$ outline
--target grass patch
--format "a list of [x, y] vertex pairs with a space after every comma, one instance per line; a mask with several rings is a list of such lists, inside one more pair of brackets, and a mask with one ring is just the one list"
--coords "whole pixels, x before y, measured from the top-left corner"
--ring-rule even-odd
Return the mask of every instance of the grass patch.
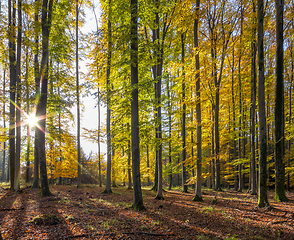
[[114, 226], [118, 225], [120, 222], [116, 219], [109, 219], [111, 220], [107, 220], [102, 223], [103, 227], [105, 230], [109, 230]]
[[150, 229], [145, 225], [143, 225], [140, 227], [142, 231], [145, 231]]
[[36, 225], [52, 225], [59, 224], [60, 222], [60, 221], [57, 217], [56, 215], [48, 215], [44, 214], [42, 215], [38, 215], [31, 220], [30, 223], [32, 223]]

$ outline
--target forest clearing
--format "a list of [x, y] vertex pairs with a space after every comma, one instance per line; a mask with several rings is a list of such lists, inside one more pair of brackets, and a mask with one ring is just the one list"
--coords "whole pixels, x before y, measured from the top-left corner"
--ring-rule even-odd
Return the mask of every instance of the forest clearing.
[[95, 185], [86, 185], [81, 188], [67, 185], [54, 185], [49, 188], [55, 196], [40, 197], [39, 190], [30, 188], [23, 188], [19, 194], [0, 188], [0, 222], [3, 239], [228, 239], [294, 239], [294, 193], [286, 194], [291, 201], [284, 203], [273, 200], [274, 193], [269, 191], [268, 195], [271, 209], [257, 209], [257, 196], [228, 190], [217, 192], [203, 188], [203, 202], [192, 202], [193, 190], [189, 188], [189, 193], [185, 193], [175, 190], [164, 192], [165, 200], [155, 200], [155, 192], [143, 188], [144, 204], [147, 210], [135, 211], [131, 206], [134, 192], [123, 187], [113, 188], [113, 194], [102, 194], [103, 189]]

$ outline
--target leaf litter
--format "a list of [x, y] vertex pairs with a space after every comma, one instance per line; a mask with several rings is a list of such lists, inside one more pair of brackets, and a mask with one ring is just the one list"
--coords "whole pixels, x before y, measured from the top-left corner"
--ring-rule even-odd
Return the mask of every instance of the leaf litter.
[[185, 194], [178, 191], [164, 191], [164, 200], [155, 200], [156, 192], [143, 189], [144, 203], [147, 210], [137, 212], [131, 208], [134, 192], [121, 187], [113, 188], [113, 194], [102, 194], [103, 188], [91, 185], [85, 185], [81, 188], [65, 185], [54, 185], [49, 188], [55, 196], [45, 197], [40, 197], [39, 190], [28, 188], [22, 189], [21, 193], [14, 193], [5, 189], [1, 189], [0, 196], [0, 216], [1, 232], [3, 239], [294, 239], [294, 193], [288, 193], [289, 202], [282, 203], [274, 200], [274, 193], [270, 192], [268, 196], [271, 208], [257, 209], [257, 197], [246, 193], [240, 193], [229, 190], [217, 193], [211, 190], [203, 190], [203, 202], [192, 202], [193, 190]]

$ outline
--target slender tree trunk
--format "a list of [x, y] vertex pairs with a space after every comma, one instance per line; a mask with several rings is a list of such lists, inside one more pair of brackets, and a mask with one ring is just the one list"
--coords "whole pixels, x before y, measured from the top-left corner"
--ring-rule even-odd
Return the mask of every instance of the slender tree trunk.
[[214, 112], [215, 106], [212, 102], [212, 122], [211, 129], [212, 133], [211, 131], [212, 137], [211, 147], [212, 153], [211, 151], [212, 155], [212, 169], [211, 167], [212, 173], [212, 188], [214, 189], [216, 188], [215, 179], [215, 144], [214, 131], [215, 133], [214, 128], [215, 124], [214, 115], [215, 117]]
[[[238, 69], [239, 89], [239, 136], [238, 140], [239, 154], [239, 160], [240, 162], [242, 157], [241, 153], [241, 149], [242, 127], [241, 122], [242, 124], [242, 88], [241, 73], [241, 69], [242, 51], [242, 47], [241, 49], [242, 44], [243, 26], [243, 9], [242, 0], [241, 3], [241, 26], [240, 39], [239, 54]], [[240, 163], [238, 165], [238, 181], [239, 179], [238, 190], [240, 192], [242, 192], [243, 185], [243, 181], [242, 172], [243, 165], [244, 164]]]
[[[31, 129], [29, 125], [27, 127], [27, 140], [26, 159], [26, 176], [25, 180], [27, 184], [28, 182], [29, 184], [31, 175], [30, 174], [30, 156], [31, 138]], [[26, 100], [27, 98], [26, 109], [27, 113], [30, 113], [30, 100], [29, 96], [30, 92], [28, 80], [29, 72], [28, 65], [29, 67], [28, 45], [26, 48], [26, 72], [25, 76], [26, 90]]]
[[106, 187], [104, 191], [104, 193], [112, 193], [111, 186], [111, 123], [111, 117], [110, 100], [110, 96], [111, 92], [110, 87], [110, 75], [111, 63], [112, 45], [112, 41], [111, 20], [111, 0], [109, 0], [109, 4], [108, 23], [108, 45], [107, 68], [106, 79], [107, 79], [106, 83], [107, 95], [107, 121], [106, 125], [107, 137], [107, 164], [106, 183]]
[[[62, 141], [61, 136], [62, 132], [61, 125], [61, 115], [59, 110], [58, 119], [58, 126], [59, 142], [59, 156], [60, 168], [61, 171], [62, 167], [62, 150], [61, 148], [62, 146], [61, 139]], [[59, 180], [59, 184], [62, 184], [62, 175], [60, 175]], [[60, 88], [58, 85], [58, 94], [60, 97]], [[59, 72], [59, 62], [58, 64], [58, 74]], [[59, 104], [59, 108], [61, 109], [61, 104]], [[58, 79], [59, 81], [59, 78]]]
[[[162, 68], [162, 50], [163, 46], [158, 42], [157, 45], [156, 56], [156, 60], [157, 60], [155, 68], [156, 68], [156, 84], [155, 82], [156, 87], [155, 91], [156, 99], [157, 106], [155, 107], [157, 108], [156, 115], [156, 125], [157, 141], [158, 147], [157, 151], [158, 165], [158, 185], [156, 199], [163, 199], [162, 182], [162, 135], [161, 114], [161, 90]], [[154, 32], [155, 32], [155, 41], [158, 41], [159, 39], [159, 0], [155, 0], [156, 11], [155, 18], [155, 24], [157, 27]]]
[[196, 79], [196, 110], [197, 132], [197, 161], [196, 176], [197, 178], [195, 195], [193, 199], [195, 201], [202, 201], [201, 188], [202, 180], [201, 176], [202, 172], [202, 139], [201, 118], [201, 108], [200, 87], [200, 71], [199, 56], [198, 35], [199, 10], [200, 4], [200, 0], [196, 0], [196, 18], [194, 21], [194, 46], [197, 52], [195, 57]]
[[284, 4], [284, 0], [276, 0], [276, 44], [277, 42], [276, 51], [276, 83], [275, 106], [275, 199], [279, 201], [289, 201], [285, 194], [285, 176], [284, 153], [284, 130], [285, 126], [284, 115], [284, 90], [283, 67], [283, 63], [284, 59], [283, 54], [283, 18]]
[[[35, 43], [34, 64], [34, 68], [35, 82], [36, 98], [35, 96], [36, 102], [36, 106], [38, 103], [38, 97], [40, 93], [40, 74], [38, 57], [39, 57], [39, 33], [38, 29], [39, 15], [39, 9], [38, 4], [39, 0], [35, 0], [35, 19], [34, 23], [35, 35]], [[36, 126], [35, 127], [35, 131], [34, 150], [34, 173], [33, 188], [39, 188], [39, 155], [38, 150], [39, 152], [38, 134], [38, 130]]]
[[134, 199], [133, 208], [136, 210], [141, 210], [145, 209], [143, 202], [142, 192], [141, 188], [140, 169], [140, 159], [139, 136], [139, 123], [138, 88], [138, 0], [131, 0], [131, 81], [132, 89], [131, 112], [131, 126], [132, 148], [132, 163], [133, 177], [134, 195]]
[[[6, 72], [4, 68], [3, 75], [3, 94], [4, 98], [3, 103], [3, 125], [4, 129], [3, 134], [6, 139], [6, 130], [5, 132], [6, 124], [6, 113], [5, 106], [6, 98], [5, 100], [6, 92]], [[2, 171], [2, 180], [4, 183], [5, 179], [5, 172], [6, 154], [6, 140], [4, 140], [3, 145], [3, 150]]]
[[[132, 181], [131, 177], [132, 179], [131, 170], [132, 169], [131, 162], [131, 151], [132, 153], [131, 147], [130, 140], [128, 140], [128, 189], [132, 189]], [[129, 122], [127, 125], [128, 131], [129, 133]]]
[[[251, 111], [251, 140], [250, 144], [251, 152], [251, 159], [250, 174], [251, 192], [252, 196], [257, 194], [256, 183], [256, 176], [255, 149], [255, 120], [256, 98], [256, 29], [254, 26], [252, 34], [252, 40], [251, 44], [252, 48], [251, 65], [251, 104], [252, 102]], [[254, 0], [253, 3], [253, 23], [255, 27], [256, 21], [256, 8]]]
[[45, 142], [45, 131], [46, 113], [47, 103], [48, 81], [48, 69], [49, 47], [49, 38], [51, 25], [51, 21], [53, 0], [43, 0], [42, 15], [42, 61], [41, 66], [42, 86], [40, 96], [40, 100], [37, 106], [37, 112], [36, 114], [39, 119], [42, 115], [43, 116], [41, 120], [39, 120], [39, 125], [41, 129], [37, 130], [38, 134], [39, 146], [38, 154], [39, 153], [40, 168], [41, 184], [41, 196], [47, 196], [51, 195], [49, 188], [48, 182], [46, 161]]
[[18, 25], [17, 46], [17, 52], [16, 73], [16, 104], [19, 108], [16, 112], [16, 143], [15, 164], [15, 175], [14, 190], [17, 191], [20, 189], [20, 162], [21, 140], [21, 128], [20, 123], [21, 123], [20, 119], [21, 97], [21, 51], [22, 29], [22, 13], [21, 8], [22, 3], [21, 0], [18, 0]]
[[[98, 159], [99, 177], [98, 175], [99, 181], [99, 186], [102, 187], [102, 183], [101, 168], [101, 155], [100, 136], [101, 129], [100, 122], [101, 117], [100, 104], [100, 87], [98, 82], [97, 93], [97, 99], [98, 117]], [[99, 43], [98, 39], [99, 32], [99, 28], [97, 16], [95, 10], [94, 6], [93, 9], [93, 11], [96, 23], [97, 33], [96, 46], [98, 50]], [[99, 79], [99, 70], [98, 57], [99, 59], [98, 52], [96, 58], [97, 63], [96, 67], [97, 75], [97, 83]]]
[[185, 65], [184, 67], [185, 61], [185, 34], [182, 33], [181, 35], [182, 53], [182, 122], [181, 120], [182, 126], [182, 131], [181, 135], [182, 139], [182, 191], [184, 192], [188, 192], [188, 188], [186, 184], [187, 178], [187, 174], [185, 165], [186, 157], [186, 105], [185, 100], [186, 102], [185, 93], [186, 89], [185, 91], [186, 86], [185, 81]]
[[[289, 93], [289, 123], [290, 127], [292, 123], [292, 90], [294, 69], [293, 54], [292, 49], [293, 51], [293, 45], [292, 41], [290, 46], [291, 56], [291, 79]], [[291, 157], [291, 153], [290, 155], [291, 149], [291, 136], [290, 136], [288, 142], [288, 149], [289, 155], [288, 153], [287, 167], [290, 167]], [[290, 191], [290, 174], [288, 171], [287, 176], [287, 190]], [[290, 133], [288, 134], [290, 135]]]
[[[237, 154], [236, 137], [236, 112], [235, 99], [234, 82], [234, 49], [233, 47], [233, 51], [232, 70], [232, 81], [231, 86], [232, 92], [232, 96], [233, 114], [233, 159], [236, 160]], [[236, 173], [236, 172], [238, 169], [239, 168], [234, 165], [233, 167], [234, 171], [234, 188], [236, 192], [238, 189], [238, 176]]]
[[[99, 175], [99, 186], [102, 187], [102, 183], [101, 168], [101, 155], [100, 138], [101, 129], [100, 122], [100, 117], [101, 113], [100, 108], [100, 90], [98, 85], [98, 104], [97, 102], [98, 108], [98, 159]], [[98, 75], [98, 71], [97, 70], [97, 75]], [[98, 76], [97, 77], [98, 80]]]
[[263, 25], [264, 9], [264, 5], [263, 0], [257, 0], [257, 18], [258, 38], [257, 42], [258, 56], [258, 96], [259, 116], [260, 136], [259, 159], [259, 186], [258, 190], [259, 192], [258, 207], [261, 208], [265, 207], [269, 205], [267, 197], [267, 149], [266, 126], [265, 103], [265, 90], [264, 67], [264, 61], [263, 38]]
[[80, 108], [79, 83], [79, 45], [78, 47], [79, 39], [78, 31], [79, 11], [79, 0], [76, 0], [76, 84], [77, 104], [77, 153], [78, 171], [77, 184], [77, 188], [81, 187], [82, 182], [81, 181], [81, 154], [80, 149], [81, 151], [80, 140]]
[[147, 183], [149, 187], [151, 183], [150, 182], [149, 171], [150, 167], [149, 152], [149, 147], [147, 143], [147, 150], [146, 148], [147, 156], [147, 166], [148, 172]]
[[[50, 115], [48, 117], [48, 124], [49, 132], [48, 130], [49, 137], [49, 141], [50, 151], [52, 154], [50, 154], [50, 180], [52, 186], [54, 182], [53, 175], [55, 159], [55, 154], [53, 154], [54, 151], [54, 139], [53, 130], [54, 128], [53, 117], [54, 116]], [[49, 92], [50, 96], [53, 96], [53, 78], [50, 78], [49, 87]], [[50, 57], [50, 75], [52, 76], [53, 63], [52, 62], [52, 57]]]
[[16, 51], [15, 40], [16, 10], [16, 6], [15, 0], [8, 0], [8, 15], [9, 25], [8, 29], [9, 41], [9, 55], [10, 77], [10, 111], [9, 134], [9, 150], [10, 172], [10, 189], [14, 191], [15, 173], [15, 108], [14, 104], [15, 100], [16, 82], [16, 62], [15, 49]]
[[171, 143], [171, 137], [172, 125], [171, 104], [170, 86], [169, 85], [170, 81], [168, 76], [167, 87], [168, 107], [167, 112], [168, 110], [168, 133], [169, 131], [168, 149], [169, 167], [170, 171], [169, 169], [169, 190], [171, 190], [172, 186], [172, 179], [173, 181], [172, 174], [172, 161], [171, 152], [172, 148]]

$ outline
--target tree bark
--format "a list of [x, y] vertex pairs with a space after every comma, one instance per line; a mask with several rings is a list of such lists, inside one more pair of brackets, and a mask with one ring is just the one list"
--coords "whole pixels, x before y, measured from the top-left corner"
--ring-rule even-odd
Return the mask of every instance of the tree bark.
[[[31, 129], [29, 125], [27, 127], [27, 140], [26, 159], [26, 175], [25, 179], [26, 183], [29, 183], [30, 181], [30, 156], [31, 138]], [[30, 102], [29, 93], [30, 95], [28, 79], [29, 73], [28, 64], [29, 66], [28, 45], [26, 48], [26, 72], [25, 76], [26, 90], [26, 100], [27, 98], [26, 110], [29, 115], [30, 112]]]
[[[131, 147], [130, 140], [128, 140], [128, 189], [132, 189], [132, 182], [131, 177], [132, 179], [131, 172], [131, 166], [132, 168], [131, 163]], [[129, 131], [129, 124], [127, 124], [128, 128], [128, 133]]]
[[267, 195], [267, 145], [266, 126], [265, 103], [265, 90], [264, 67], [264, 58], [263, 41], [263, 37], [264, 33], [263, 32], [264, 10], [264, 5], [263, 0], [257, 0], [257, 18], [258, 38], [257, 42], [258, 54], [258, 96], [259, 116], [260, 136], [259, 159], [259, 186], [258, 191], [259, 189], [258, 207], [261, 208], [269, 206]]
[[[6, 72], [4, 68], [3, 75], [3, 94], [4, 98], [3, 103], [3, 125], [4, 129], [3, 134], [6, 139], [6, 132], [5, 130], [6, 126], [6, 109], [5, 111], [6, 105], [5, 97], [6, 95]], [[5, 172], [6, 154], [6, 142], [4, 139], [3, 146], [3, 152], [2, 169], [2, 182], [6, 181], [5, 180]]]
[[143, 202], [142, 192], [141, 188], [140, 169], [140, 157], [139, 134], [139, 123], [138, 88], [138, 0], [131, 0], [131, 81], [132, 89], [131, 112], [131, 127], [132, 149], [132, 163], [133, 177], [134, 195], [134, 199], [133, 208], [136, 210], [141, 210], [145, 209]]
[[[252, 102], [251, 109], [251, 139], [250, 143], [251, 155], [250, 176], [251, 189], [251, 193], [252, 195], [256, 195], [257, 194], [256, 187], [256, 173], [255, 152], [255, 120], [256, 98], [256, 29], [257, 28], [253, 27], [252, 36], [252, 40], [251, 45], [252, 49], [251, 62], [251, 104]], [[256, 22], [256, 8], [254, 0], [252, 5], [253, 9], [253, 26], [255, 26]]]
[[155, 0], [156, 11], [155, 18], [155, 24], [157, 28], [154, 31], [154, 40], [157, 45], [155, 54], [156, 62], [155, 69], [156, 67], [156, 76], [155, 74], [156, 80], [155, 87], [156, 109], [156, 128], [157, 146], [156, 151], [157, 149], [158, 171], [158, 183], [156, 199], [163, 199], [162, 182], [162, 136], [161, 113], [161, 91], [162, 69], [162, 55], [163, 47], [159, 41], [159, 4], [160, 4], [159, 0]]
[[242, 51], [242, 47], [241, 49], [242, 44], [243, 26], [243, 9], [242, 0], [241, 1], [241, 14], [240, 39], [239, 54], [238, 69], [239, 89], [239, 128], [238, 147], [239, 155], [238, 174], [238, 181], [239, 179], [238, 187], [238, 191], [241, 192], [242, 192], [243, 185], [243, 181], [242, 172], [243, 165], [241, 162], [241, 157], [242, 159], [241, 152], [241, 148], [242, 128], [242, 124], [241, 126], [242, 120], [242, 88], [241, 73], [241, 69]]
[[15, 175], [14, 190], [17, 191], [20, 189], [20, 163], [21, 141], [21, 128], [20, 123], [21, 123], [20, 119], [21, 99], [21, 52], [22, 30], [22, 9], [21, 11], [22, 4], [21, 0], [18, 0], [18, 26], [17, 47], [17, 52], [16, 73], [16, 105], [17, 105], [19, 109], [17, 109], [16, 114], [16, 143], [15, 164]]
[[[36, 104], [37, 104], [39, 93], [40, 95], [40, 74], [38, 57], [39, 55], [39, 32], [38, 28], [39, 16], [38, 12], [39, 12], [38, 4], [39, 0], [35, 0], [35, 17], [34, 21], [35, 35], [35, 47], [36, 49], [34, 55], [34, 74], [35, 80], [36, 100]], [[34, 177], [33, 184], [32, 188], [39, 188], [39, 156], [38, 149], [39, 151], [38, 134], [38, 130], [36, 125], [35, 127], [35, 131], [34, 150]]]
[[284, 130], [285, 126], [284, 115], [284, 90], [283, 67], [283, 63], [284, 59], [283, 54], [283, 18], [284, 4], [284, 0], [276, 0], [276, 44], [276, 83], [275, 106], [275, 199], [278, 201], [289, 201], [285, 194], [285, 176], [284, 153], [284, 141]]
[[82, 182], [81, 179], [81, 156], [80, 135], [80, 101], [79, 90], [80, 92], [79, 85], [79, 47], [78, 45], [79, 41], [78, 33], [79, 9], [79, 0], [76, 0], [76, 84], [77, 104], [77, 153], [78, 171], [77, 184], [77, 188], [81, 187]]
[[10, 111], [9, 134], [9, 158], [10, 164], [9, 162], [10, 168], [10, 189], [14, 191], [15, 173], [15, 108], [14, 104], [15, 100], [16, 82], [16, 59], [15, 52], [16, 48], [15, 43], [15, 28], [16, 22], [15, 24], [16, 18], [16, 6], [15, 0], [8, 0], [8, 18], [9, 24], [8, 28], [9, 42], [9, 56], [10, 78]]
[[47, 174], [46, 158], [45, 145], [45, 128], [47, 103], [48, 81], [48, 70], [49, 48], [49, 38], [51, 26], [51, 20], [52, 12], [53, 0], [43, 0], [42, 13], [42, 53], [41, 72], [41, 76], [42, 85], [40, 95], [40, 99], [37, 108], [36, 114], [39, 119], [39, 123], [40, 129], [37, 130], [38, 134], [39, 147], [38, 152], [40, 164], [41, 188], [41, 196], [47, 196], [52, 195], [49, 189]]
[[110, 96], [111, 92], [110, 87], [110, 77], [111, 63], [112, 45], [112, 41], [111, 20], [111, 0], [109, 0], [109, 4], [108, 23], [108, 42], [107, 69], [106, 77], [107, 101], [107, 121], [106, 125], [107, 135], [107, 164], [106, 183], [106, 187], [104, 191], [104, 193], [112, 193], [111, 186], [111, 135], [111, 117], [110, 100]]
[[[293, 51], [293, 42], [291, 41], [290, 49], [291, 53], [291, 79], [289, 93], [289, 122], [288, 122], [291, 127], [292, 119], [292, 90], [294, 70], [293, 54], [292, 49]], [[288, 144], [288, 151], [289, 153], [287, 161], [287, 167], [290, 167], [291, 157], [291, 153], [290, 155], [291, 149], [291, 137], [289, 137]], [[290, 174], [288, 171], [287, 176], [287, 190], [290, 191]], [[290, 133], [289, 134], [290, 136]]]
[[186, 184], [187, 178], [187, 174], [185, 165], [186, 157], [186, 105], [185, 100], [186, 102], [185, 92], [186, 90], [185, 75], [185, 35], [184, 33], [181, 34], [182, 56], [182, 60], [181, 58], [182, 64], [182, 119], [181, 124], [182, 124], [181, 128], [182, 130], [181, 134], [182, 140], [182, 191], [186, 193], [187, 191], [188, 193], [188, 188]]
[[170, 84], [169, 76], [167, 82], [167, 87], [168, 109], [167, 108], [168, 114], [168, 132], [169, 136], [168, 145], [168, 150], [169, 168], [169, 177], [168, 175], [169, 181], [169, 190], [171, 190], [172, 186], [172, 179], [173, 181], [172, 174], [172, 159], [171, 152], [172, 148], [171, 143], [171, 139], [172, 123], [172, 119], [171, 110], [172, 112], [171, 105], [171, 100], [170, 89], [169, 82]]
[[199, 10], [200, 4], [200, 0], [196, 0], [196, 18], [194, 21], [194, 46], [197, 52], [195, 57], [196, 79], [196, 111], [197, 133], [197, 158], [196, 179], [197, 177], [195, 195], [193, 199], [195, 201], [202, 201], [201, 189], [202, 179], [201, 177], [202, 173], [202, 139], [201, 118], [201, 108], [200, 87], [200, 71], [199, 56], [198, 35]]
[[[232, 65], [232, 79], [231, 86], [232, 96], [233, 114], [233, 160], [236, 160], [237, 154], [236, 137], [236, 112], [235, 99], [234, 82], [234, 68], [235, 64], [234, 59], [234, 48], [233, 46], [233, 51], [232, 56], [233, 54]], [[238, 169], [239, 168], [234, 165], [233, 164], [234, 178], [234, 190], [237, 191], [238, 189], [238, 176], [236, 173], [236, 172]]]

